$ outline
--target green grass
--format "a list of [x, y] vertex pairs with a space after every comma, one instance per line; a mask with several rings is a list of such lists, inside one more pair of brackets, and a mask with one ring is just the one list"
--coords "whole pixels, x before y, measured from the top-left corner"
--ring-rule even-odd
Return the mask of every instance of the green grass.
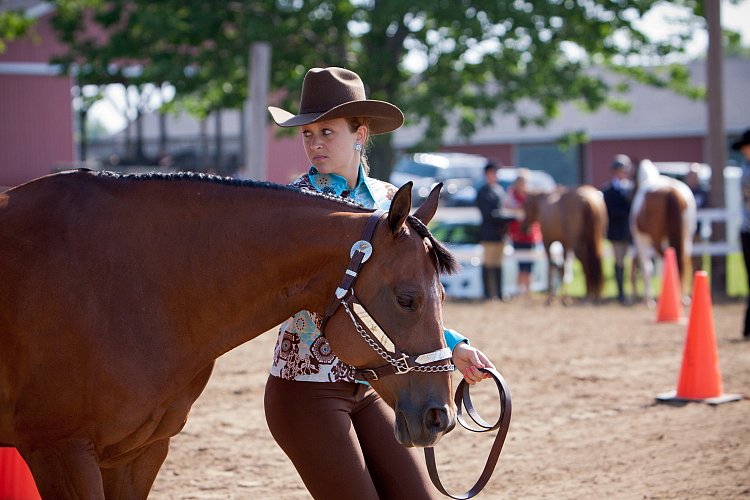
[[[744, 297], [748, 295], [747, 276], [742, 254], [738, 252], [727, 255], [726, 268], [726, 292], [728, 297]], [[614, 274], [614, 258], [605, 258], [603, 263], [605, 280], [602, 297], [607, 298], [617, 297], [617, 289]], [[567, 284], [567, 291], [573, 297], [585, 297], [585, 282], [582, 267], [579, 261], [575, 259], [573, 271], [573, 281]], [[626, 281], [625, 288], [626, 294], [632, 295], [632, 289], [629, 278], [631, 270], [630, 260], [626, 258], [625, 271]], [[652, 279], [654, 291], [657, 295], [661, 289], [661, 274]], [[643, 283], [641, 278], [636, 281], [637, 295], [642, 296], [643, 292]], [[703, 258], [703, 269], [710, 273], [710, 258]], [[657, 270], [656, 275], [661, 273]]]

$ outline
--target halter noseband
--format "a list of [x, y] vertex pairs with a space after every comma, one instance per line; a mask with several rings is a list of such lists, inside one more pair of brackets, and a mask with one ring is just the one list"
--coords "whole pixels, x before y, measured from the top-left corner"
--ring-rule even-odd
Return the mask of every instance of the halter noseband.
[[368, 219], [360, 240], [353, 244], [350, 253], [350, 260], [341, 283], [335, 292], [335, 297], [326, 309], [321, 330], [338, 309], [342, 306], [359, 334], [372, 349], [389, 364], [373, 369], [354, 369], [354, 378], [361, 381], [373, 381], [387, 375], [401, 375], [411, 371], [422, 372], [441, 372], [452, 371], [456, 368], [452, 363], [444, 364], [434, 364], [452, 357], [452, 351], [447, 347], [416, 356], [405, 353], [398, 349], [393, 342], [367, 311], [355, 295], [353, 286], [361, 267], [371, 256], [373, 249], [371, 242], [376, 226], [387, 212], [378, 209]]

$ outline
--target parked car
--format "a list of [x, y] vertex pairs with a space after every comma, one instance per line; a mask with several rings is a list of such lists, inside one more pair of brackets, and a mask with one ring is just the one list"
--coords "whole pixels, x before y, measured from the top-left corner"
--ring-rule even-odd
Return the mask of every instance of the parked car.
[[[440, 207], [435, 218], [430, 224], [430, 229], [435, 237], [446, 244], [456, 256], [461, 264], [461, 272], [450, 276], [440, 276], [447, 297], [457, 299], [481, 299], [483, 295], [481, 268], [483, 260], [483, 252], [479, 240], [479, 231], [480, 215], [476, 209], [464, 207]], [[534, 263], [531, 287], [531, 291], [538, 292], [547, 290], [547, 260], [543, 247], [516, 252], [510, 243], [505, 245], [503, 264], [503, 292], [511, 296], [518, 293], [517, 282], [518, 260], [520, 252], [529, 253]]]
[[441, 194], [444, 199], [448, 199], [465, 187], [482, 181], [484, 177], [483, 170], [487, 162], [487, 158], [477, 155], [458, 153], [418, 153], [405, 155], [395, 164], [389, 181], [398, 188], [409, 181], [413, 182], [412, 200], [415, 205], [419, 205], [429, 194], [433, 186], [439, 182], [444, 182], [444, 187]]
[[[444, 184], [441, 194], [442, 206], [472, 206], [478, 190], [484, 182], [484, 168], [489, 160], [485, 156], [471, 154], [448, 152], [431, 152], [404, 155], [395, 165], [389, 181], [398, 188], [409, 181], [414, 182], [412, 196], [414, 205], [420, 205], [429, 194], [433, 186], [440, 181]], [[554, 180], [547, 172], [531, 170], [530, 188], [536, 190], [549, 190], [554, 188], [556, 184]], [[516, 179], [517, 169], [505, 166], [498, 171], [498, 182], [506, 188]]]
[[[447, 201], [446, 205], [453, 206], [473, 206], [478, 191], [484, 183], [484, 176], [481, 181], [477, 182], [470, 186], [465, 186], [451, 195]], [[530, 176], [527, 188], [531, 191], [538, 191], [545, 192], [554, 190], [557, 184], [554, 179], [549, 173], [539, 170], [533, 170], [529, 169]], [[515, 182], [518, 172], [518, 168], [512, 167], [504, 167], [497, 170], [498, 182], [506, 191]]]

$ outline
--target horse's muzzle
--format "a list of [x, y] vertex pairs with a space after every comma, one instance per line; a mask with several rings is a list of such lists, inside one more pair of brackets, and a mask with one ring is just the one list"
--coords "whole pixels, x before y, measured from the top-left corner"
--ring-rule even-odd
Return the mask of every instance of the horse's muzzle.
[[398, 441], [406, 447], [425, 447], [434, 446], [442, 437], [446, 433], [453, 429], [456, 422], [455, 411], [447, 405], [434, 405], [425, 407], [420, 411], [409, 410], [397, 406], [396, 410], [395, 435]]

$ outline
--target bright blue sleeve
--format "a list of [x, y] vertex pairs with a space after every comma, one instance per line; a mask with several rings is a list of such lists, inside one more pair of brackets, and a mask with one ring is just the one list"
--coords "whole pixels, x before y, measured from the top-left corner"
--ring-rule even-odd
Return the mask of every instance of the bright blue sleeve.
[[447, 345], [452, 351], [458, 343], [463, 342], [469, 343], [468, 337], [467, 338], [456, 331], [451, 329], [446, 328], [444, 331], [444, 335]]

